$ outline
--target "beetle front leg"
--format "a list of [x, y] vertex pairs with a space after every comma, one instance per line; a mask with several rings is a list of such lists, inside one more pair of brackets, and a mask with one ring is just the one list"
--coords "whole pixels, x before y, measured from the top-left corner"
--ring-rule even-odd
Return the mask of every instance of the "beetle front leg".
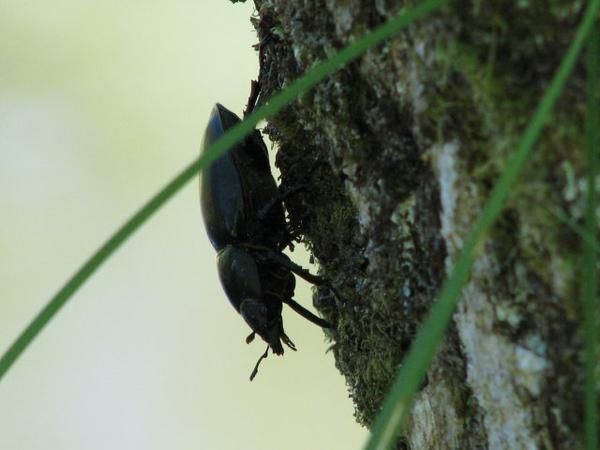
[[334, 327], [331, 323], [317, 316], [307, 309], [292, 299], [287, 299], [283, 298], [282, 301], [288, 305], [296, 312], [306, 319], [310, 321], [316, 325], [324, 328], [333, 329]]
[[308, 270], [297, 264], [293, 262], [287, 257], [280, 253], [273, 252], [272, 250], [267, 250], [265, 257], [269, 260], [279, 265], [288, 269], [300, 277], [312, 284], [319, 286], [323, 286], [330, 287], [328, 282], [326, 280], [319, 276], [311, 274]]
[[306, 187], [305, 185], [301, 185], [288, 189], [284, 191], [279, 191], [277, 195], [268, 203], [262, 208], [258, 211], [257, 216], [260, 221], [264, 220], [268, 214], [271, 209], [276, 205], [282, 203], [285, 199], [294, 194], [298, 192]]
[[242, 244], [241, 246], [250, 250], [258, 257], [288, 269], [289, 270], [303, 279], [314, 285], [319, 286], [328, 287], [339, 299], [340, 297], [335, 289], [323, 278], [319, 276], [311, 274], [308, 270], [293, 262], [281, 252], [276, 252], [269, 248], [261, 245], [249, 244]]
[[327, 281], [323, 278], [319, 276], [311, 274], [308, 270], [297, 264], [291, 261], [288, 257], [281, 253], [277, 253], [267, 249], [266, 254], [266, 258], [274, 263], [286, 268], [303, 279], [316, 286], [322, 286], [330, 289], [339, 300], [341, 297], [335, 288]]

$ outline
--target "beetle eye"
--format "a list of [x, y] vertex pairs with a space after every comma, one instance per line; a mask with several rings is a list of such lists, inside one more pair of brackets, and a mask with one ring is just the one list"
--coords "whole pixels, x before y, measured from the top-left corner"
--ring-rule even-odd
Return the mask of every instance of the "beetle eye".
[[255, 299], [244, 299], [240, 306], [240, 313], [252, 330], [257, 331], [265, 329], [268, 323], [267, 312], [267, 307], [261, 302]]

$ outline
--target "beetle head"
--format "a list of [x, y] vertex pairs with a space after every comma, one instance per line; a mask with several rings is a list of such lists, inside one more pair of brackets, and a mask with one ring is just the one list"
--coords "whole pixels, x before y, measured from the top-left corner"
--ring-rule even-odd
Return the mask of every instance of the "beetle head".
[[246, 342], [250, 343], [254, 337], [254, 333], [258, 334], [264, 341], [268, 343], [274, 353], [280, 355], [284, 353], [282, 341], [293, 350], [296, 350], [295, 346], [283, 330], [283, 326], [282, 319], [280, 315], [270, 318], [268, 308], [263, 302], [257, 299], [249, 298], [243, 300], [240, 306], [240, 313], [253, 332], [248, 338]]
[[260, 334], [260, 330], [266, 329], [268, 322], [268, 310], [265, 304], [256, 299], [248, 298], [249, 299], [244, 299], [240, 305], [240, 313], [249, 326], [255, 331]]

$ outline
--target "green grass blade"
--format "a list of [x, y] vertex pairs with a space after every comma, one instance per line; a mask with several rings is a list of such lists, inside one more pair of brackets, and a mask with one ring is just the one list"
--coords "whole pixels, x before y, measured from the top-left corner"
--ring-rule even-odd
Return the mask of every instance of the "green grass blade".
[[[598, 450], [598, 419], [595, 368], [598, 362], [598, 356], [596, 345], [598, 337], [597, 330], [597, 305], [596, 296], [598, 285], [596, 266], [597, 258], [594, 246], [588, 240], [583, 240], [583, 261], [582, 290], [585, 368], [585, 444], [587, 450]], [[587, 177], [587, 190], [585, 224], [586, 235], [596, 239], [598, 227], [596, 215], [597, 201], [595, 180], [598, 173], [598, 154], [600, 139], [598, 128], [600, 124], [599, 86], [600, 74], [600, 27], [597, 23], [589, 35], [586, 59], [587, 76], [586, 91], [587, 102], [586, 121], [586, 155]]]
[[41, 311], [18, 337], [0, 359], [0, 381], [19, 357], [49, 322], [93, 273], [144, 223], [203, 168], [250, 133], [259, 121], [275, 114], [302, 93], [313, 87], [320, 81], [369, 49], [378, 44], [414, 21], [425, 16], [445, 2], [445, 0], [426, 0], [418, 5], [399, 14], [395, 18], [355, 41], [351, 44], [325, 61], [316, 65], [308, 72], [270, 100], [267, 104], [253, 112], [243, 121], [224, 134], [222, 138], [209, 147], [203, 155], [188, 166], [153, 197], [140, 209], [99, 248], [50, 300]]
[[394, 445], [402, 424], [408, 414], [414, 396], [426, 372], [443, 337], [445, 329], [457, 304], [461, 290], [469, 275], [478, 246], [482, 243], [485, 234], [501, 212], [505, 200], [523, 165], [530, 153], [533, 145], [538, 138], [556, 100], [577, 59], [579, 53], [592, 27], [600, 5], [600, 0], [592, 0], [569, 48], [562, 61], [523, 136], [516, 151], [508, 161], [504, 170], [481, 214], [471, 231], [449, 277], [443, 285], [438, 299], [417, 335], [400, 369], [390, 392], [384, 403], [382, 410], [374, 424], [371, 437], [366, 446], [366, 450], [378, 450], [389, 449]]

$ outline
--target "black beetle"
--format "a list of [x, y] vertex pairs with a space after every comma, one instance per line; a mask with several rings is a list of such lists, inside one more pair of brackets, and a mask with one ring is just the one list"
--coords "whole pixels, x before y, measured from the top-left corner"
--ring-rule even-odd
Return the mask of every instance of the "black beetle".
[[[256, 375], [259, 363], [267, 356], [270, 347], [275, 354], [284, 354], [282, 342], [295, 351], [295, 345], [284, 332], [281, 314], [283, 302], [287, 304], [302, 316], [321, 327], [332, 328], [331, 324], [315, 315], [293, 300], [295, 284], [294, 273], [315, 284], [324, 284], [322, 280], [292, 262], [282, 252], [291, 242], [284, 215], [283, 198], [271, 173], [267, 150], [259, 131], [255, 131], [219, 158], [203, 174], [201, 180], [201, 206], [208, 236], [217, 253], [219, 276], [227, 297], [253, 331], [245, 341], [251, 342], [257, 333], [268, 345], [266, 351], [259, 359], [251, 375], [250, 380]], [[224, 134], [227, 130], [240, 121], [239, 117], [218, 103], [213, 109], [204, 138], [205, 149]]]

